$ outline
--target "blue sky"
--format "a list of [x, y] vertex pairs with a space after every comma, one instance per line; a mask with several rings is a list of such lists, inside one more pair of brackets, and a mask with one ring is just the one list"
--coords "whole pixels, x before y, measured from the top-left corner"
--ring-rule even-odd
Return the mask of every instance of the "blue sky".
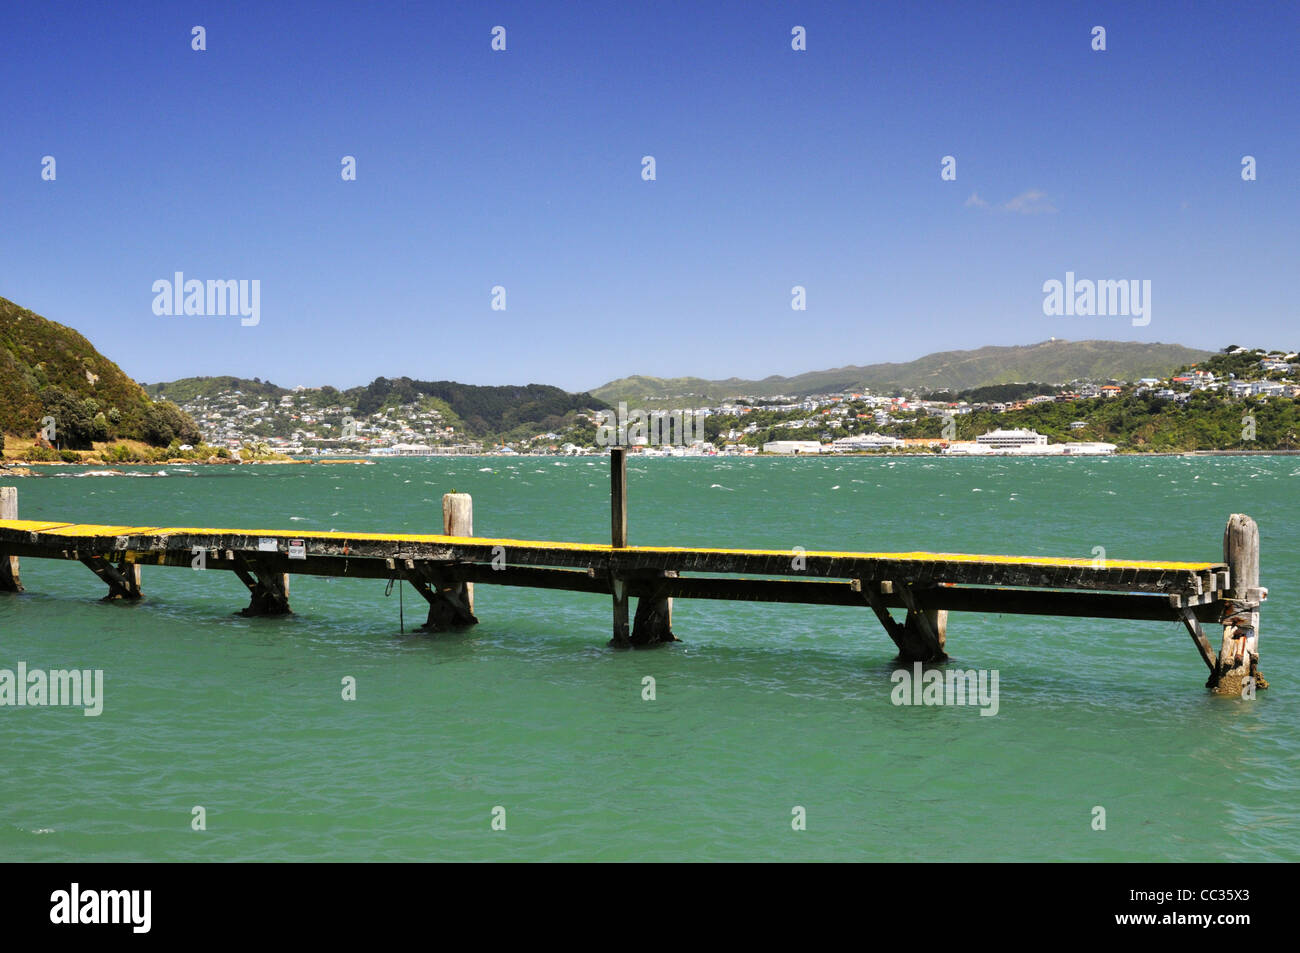
[[[1298, 347], [1296, 281], [1300, 248], [1300, 5], [1293, 3], [532, 3], [5, 3], [0, 17], [0, 295], [75, 328], [141, 381], [226, 373], [294, 384], [351, 386], [381, 375], [588, 389], [623, 375], [761, 376], [916, 357], [928, 352], [1061, 337]], [[154, 315], [152, 284], [179, 271], [191, 278], [260, 280], [260, 324], [244, 328], [237, 317]], [[1082, 278], [1151, 280], [1151, 318], [1044, 316], [1042, 283], [1070, 271]], [[342, 156], [357, 157], [357, 181], [341, 180]], [[1242, 155], [1256, 157], [1258, 180], [1241, 180]], [[790, 309], [792, 286], [807, 288], [807, 311]], [[942, 156], [957, 158], [957, 180], [940, 180]], [[207, 51], [191, 50], [192, 26], [206, 27]], [[790, 49], [794, 25], [807, 28], [807, 51]], [[490, 50], [494, 25], [506, 27], [506, 52]], [[506, 287], [506, 311], [490, 309], [492, 286]], [[641, 156], [655, 156], [657, 180], [641, 179]], [[1106, 52], [1091, 49], [1093, 26], [1106, 27]], [[56, 158], [56, 180], [40, 177], [45, 155]]]

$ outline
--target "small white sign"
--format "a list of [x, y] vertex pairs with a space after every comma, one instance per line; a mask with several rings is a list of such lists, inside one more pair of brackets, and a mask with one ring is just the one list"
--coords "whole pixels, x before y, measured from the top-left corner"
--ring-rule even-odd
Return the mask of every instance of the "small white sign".
[[306, 560], [305, 542], [301, 539], [291, 539], [288, 544], [288, 558], [296, 560]]
[[278, 552], [278, 541], [274, 538], [259, 538], [258, 550], [264, 552]]

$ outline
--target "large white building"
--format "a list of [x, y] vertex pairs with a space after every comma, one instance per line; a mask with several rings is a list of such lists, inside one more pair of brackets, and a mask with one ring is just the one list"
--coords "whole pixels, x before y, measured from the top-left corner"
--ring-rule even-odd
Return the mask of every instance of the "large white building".
[[994, 450], [1010, 450], [1028, 446], [1045, 446], [1049, 443], [1047, 436], [1028, 429], [997, 429], [976, 437], [976, 444]]
[[995, 430], [981, 436], [974, 442], [953, 442], [942, 452], [957, 455], [991, 455], [995, 454], [1018, 455], [1108, 455], [1116, 452], [1116, 445], [1102, 442], [1071, 442], [1049, 445], [1047, 436], [1032, 430]]
[[790, 454], [818, 454], [822, 452], [822, 444], [818, 441], [779, 440], [763, 443], [763, 451], [767, 453]]
[[839, 438], [833, 441], [832, 447], [835, 452], [848, 452], [883, 449], [895, 449], [905, 445], [901, 439], [876, 433], [869, 433]]

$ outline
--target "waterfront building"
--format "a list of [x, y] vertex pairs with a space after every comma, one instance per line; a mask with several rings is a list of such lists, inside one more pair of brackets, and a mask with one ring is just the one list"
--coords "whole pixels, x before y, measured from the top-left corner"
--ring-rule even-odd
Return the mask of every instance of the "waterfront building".
[[867, 450], [894, 449], [904, 446], [903, 441], [897, 438], [877, 433], [869, 433], [842, 437], [833, 441], [832, 448], [835, 452], [850, 452]]
[[779, 440], [763, 443], [763, 449], [765, 453], [790, 454], [818, 454], [822, 452], [822, 444], [818, 441]]
[[981, 447], [991, 450], [1008, 450], [1028, 446], [1046, 446], [1048, 442], [1047, 436], [1028, 429], [997, 429], [976, 437], [976, 443]]

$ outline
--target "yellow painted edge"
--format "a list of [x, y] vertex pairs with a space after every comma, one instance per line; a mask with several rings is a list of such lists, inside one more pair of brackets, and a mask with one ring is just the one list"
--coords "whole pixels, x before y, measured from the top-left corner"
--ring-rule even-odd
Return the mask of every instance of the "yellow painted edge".
[[94, 524], [57, 524], [56, 528], [40, 531], [43, 535], [59, 537], [82, 537], [97, 538], [136, 535], [154, 532], [152, 527], [119, 526], [106, 526]]
[[[17, 520], [0, 520], [0, 529], [17, 529], [59, 537], [73, 536], [90, 538], [141, 535], [159, 536], [182, 535], [243, 535], [278, 539], [323, 539], [344, 541], [474, 545], [557, 550], [606, 554], [615, 550], [610, 545], [600, 544], [418, 534], [397, 534], [182, 527], [141, 527], [51, 523]], [[905, 552], [806, 551], [805, 557], [865, 559], [929, 562], [939, 561], [1092, 568], [1095, 560], [1086, 558], [1032, 557], [1007, 555]], [[793, 551], [676, 547], [627, 547], [623, 553], [693, 553], [722, 555], [791, 557]], [[1117, 560], [1106, 560], [1104, 568], [1202, 571], [1216, 568], [1220, 563]]]
[[69, 525], [63, 522], [23, 520], [0, 520], [0, 528], [6, 528], [29, 532], [41, 532]]

